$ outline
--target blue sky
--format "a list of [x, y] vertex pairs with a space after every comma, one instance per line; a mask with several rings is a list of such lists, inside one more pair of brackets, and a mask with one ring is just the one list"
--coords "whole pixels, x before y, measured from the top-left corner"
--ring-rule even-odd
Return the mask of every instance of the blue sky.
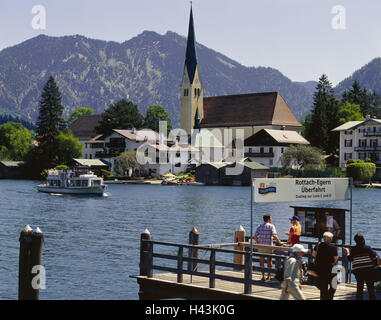
[[[246, 66], [268, 66], [276, 68], [292, 80], [297, 81], [317, 80], [322, 73], [326, 73], [331, 81], [336, 84], [374, 58], [381, 56], [381, 21], [379, 17], [381, 10], [381, 1], [373, 0], [233, 0], [193, 0], [193, 5], [196, 35], [197, 41], [208, 47], [218, 51]], [[190, 2], [187, 0], [0, 0], [0, 49], [14, 45], [42, 33], [54, 36], [80, 34], [91, 38], [121, 42], [128, 40], [146, 30], [151, 30], [162, 34], [170, 30], [186, 36], [187, 32]], [[33, 30], [31, 23], [33, 18], [32, 9], [34, 5], [43, 5], [46, 9], [46, 30]], [[333, 29], [331, 23], [335, 16], [331, 11], [335, 5], [342, 5], [346, 11], [346, 25], [344, 30]]]

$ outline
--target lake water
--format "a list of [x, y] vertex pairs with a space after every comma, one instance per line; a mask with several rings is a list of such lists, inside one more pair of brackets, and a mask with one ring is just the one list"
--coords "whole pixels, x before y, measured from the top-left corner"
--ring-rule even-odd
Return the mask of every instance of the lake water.
[[[80, 197], [39, 193], [35, 189], [36, 181], [22, 181], [0, 180], [0, 241], [1, 245], [0, 272], [0, 299], [18, 299], [18, 274], [19, 236], [22, 229], [29, 223], [33, 229], [40, 227], [45, 237], [42, 262], [46, 270], [46, 289], [41, 291], [41, 299], [138, 299], [138, 286], [135, 280], [128, 276], [138, 274], [140, 234], [145, 228], [149, 229], [154, 240], [187, 243], [190, 230], [195, 226], [200, 233], [200, 243], [212, 243], [233, 242], [234, 231], [241, 225], [250, 233], [250, 187], [193, 186], [129, 185], [109, 185], [109, 197]], [[381, 203], [381, 190], [354, 189], [353, 194], [353, 231], [363, 233], [371, 245], [381, 247], [380, 231], [381, 219], [380, 211]], [[284, 238], [284, 232], [288, 231], [290, 225], [288, 219], [294, 214], [290, 205], [328, 206], [343, 208], [349, 208], [349, 201], [329, 202], [254, 204], [254, 218], [255, 226], [262, 222], [263, 213], [271, 213], [279, 234]]]

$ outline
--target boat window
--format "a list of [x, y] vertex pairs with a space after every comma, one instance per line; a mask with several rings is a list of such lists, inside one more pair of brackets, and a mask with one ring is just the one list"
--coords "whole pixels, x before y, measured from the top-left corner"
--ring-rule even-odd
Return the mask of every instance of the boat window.
[[88, 181], [86, 180], [82, 180], [82, 185], [83, 187], [87, 187], [88, 185]]
[[92, 186], [95, 186], [100, 185], [100, 180], [92, 180], [91, 183]]

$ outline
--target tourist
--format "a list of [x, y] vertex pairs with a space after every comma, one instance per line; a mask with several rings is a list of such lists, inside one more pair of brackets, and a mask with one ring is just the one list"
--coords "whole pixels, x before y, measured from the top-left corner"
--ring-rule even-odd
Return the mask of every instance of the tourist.
[[333, 234], [330, 232], [326, 232], [323, 234], [324, 242], [319, 244], [313, 249], [312, 255], [315, 259], [315, 270], [318, 275], [318, 281], [320, 292], [320, 300], [333, 300], [336, 289], [332, 284], [332, 280], [336, 274], [332, 274], [332, 270], [334, 266], [338, 260], [338, 251], [336, 246], [332, 243], [333, 239]]
[[330, 212], [326, 211], [325, 214], [326, 223], [325, 227], [325, 231], [331, 232], [333, 235], [333, 240], [332, 242], [337, 244], [341, 231], [341, 229], [339, 225]]
[[284, 274], [284, 279], [282, 283], [282, 291], [281, 295], [280, 300], [288, 300], [290, 294], [297, 300], [306, 300], [302, 292], [302, 286], [300, 281], [302, 276], [302, 266], [301, 259], [304, 253], [308, 252], [308, 249], [306, 249], [300, 244], [295, 244], [292, 248], [292, 252], [291, 256], [287, 259], [285, 263]]
[[[279, 240], [275, 226], [271, 223], [272, 219], [271, 215], [267, 214], [263, 216], [264, 222], [258, 227], [255, 233], [254, 238], [256, 244], [272, 246], [273, 244], [273, 238], [280, 246], [284, 244]], [[264, 254], [272, 254], [272, 249], [268, 248], [259, 248], [257, 252]], [[272, 258], [267, 256], [267, 264], [268, 268], [272, 268]], [[262, 281], [270, 280], [270, 274], [269, 272], [266, 280], [265, 275], [262, 271]], [[264, 268], [264, 256], [260, 256], [260, 266]]]
[[289, 231], [289, 232], [284, 233], [289, 236], [288, 237], [287, 243], [292, 245], [300, 243], [299, 242], [299, 241], [302, 231], [301, 225], [297, 216], [293, 216], [290, 220], [292, 225]]
[[348, 256], [348, 260], [352, 262], [352, 270], [355, 275], [357, 283], [357, 287], [356, 300], [363, 300], [363, 295], [364, 283], [366, 283], [369, 297], [370, 300], [376, 300], [374, 284], [375, 274], [373, 269], [375, 265], [377, 265], [381, 263], [379, 256], [370, 248], [372, 247], [365, 245], [365, 240], [362, 234], [357, 233], [354, 238], [356, 245], [352, 249], [349, 255], [349, 248], [344, 248]]

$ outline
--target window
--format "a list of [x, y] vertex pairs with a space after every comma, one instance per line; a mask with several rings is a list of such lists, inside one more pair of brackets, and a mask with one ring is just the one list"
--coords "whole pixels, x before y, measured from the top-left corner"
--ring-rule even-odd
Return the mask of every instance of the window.
[[345, 153], [344, 156], [344, 160], [345, 160], [348, 161], [346, 160], [352, 159], [352, 153]]
[[269, 165], [271, 165], [272, 167], [273, 163], [273, 159], [269, 159]]
[[281, 151], [282, 155], [284, 152], [284, 148], [282, 146]]
[[273, 153], [273, 148], [271, 146], [269, 149], [269, 153]]
[[197, 89], [198, 96], [200, 96], [200, 88]]
[[359, 139], [359, 147], [366, 147], [366, 143], [367, 145], [366, 140], [366, 139]]
[[91, 155], [90, 153], [89, 158], [92, 159], [92, 154]]
[[378, 143], [378, 140], [376, 139], [371, 139], [370, 142], [372, 147], [377, 147]]
[[366, 154], [367, 153], [363, 153], [361, 152], [357, 155], [359, 155], [359, 159], [361, 160], [365, 160]]
[[260, 149], [260, 153], [264, 153], [264, 148], [262, 146]]
[[351, 140], [346, 140], [345, 138], [344, 143], [345, 147], [352, 147], [352, 140], [350, 139]]

